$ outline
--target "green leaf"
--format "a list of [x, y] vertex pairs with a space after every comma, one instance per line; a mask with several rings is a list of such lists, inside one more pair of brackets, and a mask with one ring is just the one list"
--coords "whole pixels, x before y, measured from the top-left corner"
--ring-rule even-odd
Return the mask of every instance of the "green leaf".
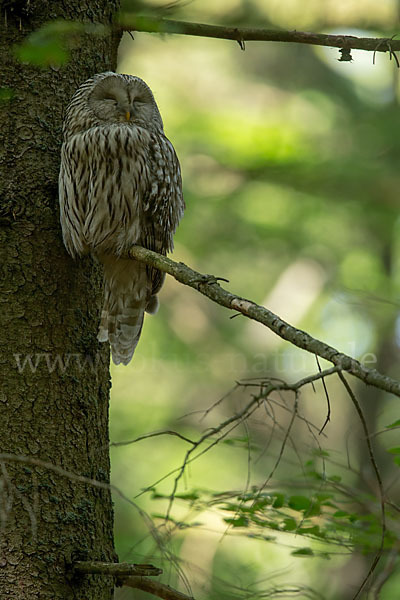
[[319, 526], [317, 525], [310, 527], [302, 527], [298, 529], [298, 533], [307, 534], [312, 535], [321, 536], [321, 532]]
[[276, 536], [270, 536], [258, 534], [251, 533], [247, 533], [246, 536], [247, 537], [253, 539], [257, 539], [270, 542], [270, 541], [274, 541], [276, 540]]
[[284, 528], [282, 528], [286, 531], [292, 531], [296, 529], [297, 528], [297, 524], [295, 520], [292, 518], [287, 518], [285, 519], [284, 520]]
[[238, 508], [238, 505], [236, 504], [224, 504], [221, 508], [226, 511], [235, 512], [237, 512]]
[[165, 520], [167, 520], [173, 523], [178, 523], [178, 521], [177, 521], [170, 516], [166, 516], [165, 514], [157, 513], [151, 513], [151, 516], [154, 518]]
[[77, 46], [83, 34], [105, 35], [107, 28], [101, 24], [94, 24], [71, 21], [59, 20], [46, 23], [39, 29], [35, 31], [25, 39], [21, 45], [14, 47], [15, 54], [20, 61], [45, 67], [49, 65], [61, 65], [66, 63], [69, 57], [69, 48]]
[[400, 419], [397, 420], [389, 425], [386, 425], [385, 428], [390, 429], [390, 428], [399, 427], [400, 425]]
[[175, 497], [178, 498], [185, 500], [195, 500], [199, 499], [200, 495], [196, 492], [189, 492], [187, 493], [176, 494]]
[[306, 515], [307, 517], [318, 516], [321, 514], [321, 507], [319, 502], [315, 501], [311, 501], [311, 503], [310, 508], [306, 511]]
[[252, 508], [252, 512], [255, 512], [260, 510], [271, 504], [272, 500], [271, 498], [266, 498], [258, 500], [253, 504]]
[[234, 527], [247, 527], [250, 521], [246, 518], [248, 517], [241, 516], [240, 517], [234, 518], [224, 518], [223, 520]]
[[17, 58], [22, 62], [29, 63], [40, 66], [55, 65], [61, 65], [68, 61], [69, 53], [64, 49], [60, 40], [50, 40], [50, 39], [39, 44], [34, 45], [27, 42], [21, 45], [16, 51]]
[[323, 457], [328, 457], [330, 456], [329, 452], [326, 451], [321, 449], [314, 449], [312, 453], [313, 453], [314, 456]]
[[294, 495], [289, 498], [288, 505], [291, 508], [295, 510], [301, 511], [308, 510], [311, 504], [311, 500], [308, 497], [299, 495]]
[[387, 448], [387, 452], [391, 453], [392, 454], [400, 454], [400, 447], [393, 447], [388, 449]]
[[341, 510], [337, 510], [333, 515], [333, 517], [338, 518], [342, 517], [346, 517], [350, 516], [348, 512]]
[[311, 548], [307, 547], [303, 548], [301, 548], [296, 550], [291, 553], [292, 556], [313, 556], [314, 554], [313, 550]]
[[233, 437], [223, 440], [223, 443], [229, 445], [242, 444], [246, 444], [246, 446], [249, 442], [249, 438], [246, 436], [242, 437]]
[[316, 497], [319, 502], [324, 502], [333, 498], [333, 496], [332, 494], [324, 493], [318, 493], [320, 494], [316, 494]]
[[359, 515], [353, 513], [348, 516], [350, 522], [353, 523], [357, 523], [355, 522], [359, 521], [363, 520], [363, 517], [360, 515]]
[[284, 504], [285, 497], [284, 494], [278, 493], [277, 493], [273, 495], [275, 498], [275, 499], [272, 505], [274, 509], [275, 508], [281, 508]]

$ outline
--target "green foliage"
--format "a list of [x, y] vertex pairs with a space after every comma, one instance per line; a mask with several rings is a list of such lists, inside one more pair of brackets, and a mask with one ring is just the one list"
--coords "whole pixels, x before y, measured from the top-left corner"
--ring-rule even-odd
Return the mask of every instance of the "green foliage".
[[400, 419], [397, 420], [390, 424], [385, 426], [388, 429], [400, 427]]
[[106, 27], [101, 24], [85, 23], [74, 21], [57, 20], [45, 24], [25, 39], [22, 44], [14, 48], [15, 54], [20, 61], [43, 67], [54, 66], [59, 66], [67, 62], [70, 55], [69, 50], [82, 42], [82, 37], [86, 35], [98, 35], [102, 36], [106, 34]]
[[400, 447], [394, 447], [387, 450], [389, 453], [394, 455], [393, 461], [396, 465], [400, 466]]
[[314, 553], [312, 549], [307, 547], [303, 547], [305, 548], [301, 548], [292, 552], [292, 556], [314, 556]]
[[[399, 541], [396, 530], [387, 527], [382, 541], [382, 515], [375, 497], [360, 492], [356, 496], [354, 490], [345, 486], [337, 486], [338, 481], [343, 477], [326, 477], [325, 472], [311, 469], [315, 459], [311, 459], [308, 463], [308, 476], [312, 477], [303, 493], [288, 494], [291, 485], [288, 481], [282, 490], [264, 491], [256, 486], [241, 494], [224, 490], [213, 492], [198, 488], [173, 495], [173, 503], [189, 503], [191, 515], [198, 515], [200, 519], [187, 521], [185, 527], [201, 526], [201, 516], [211, 508], [218, 511], [228, 528], [227, 533], [235, 533], [249, 538], [273, 542], [278, 542], [276, 535], [266, 534], [266, 530], [276, 534], [285, 533], [296, 536], [290, 540], [298, 543], [302, 538], [311, 542], [311, 546], [297, 548], [290, 553], [294, 556], [318, 556], [324, 559], [337, 556], [339, 549], [349, 554], [356, 551], [367, 556], [379, 552], [382, 543], [384, 548], [389, 549]], [[152, 488], [150, 497], [154, 500], [171, 500], [171, 496]], [[299, 489], [304, 484], [303, 477], [294, 480], [291, 484]], [[387, 511], [386, 518], [395, 519], [396, 512]], [[163, 513], [153, 513], [153, 518], [165, 519]], [[168, 521], [178, 524], [170, 515]], [[399, 448], [392, 448], [393, 453], [399, 452]], [[184, 525], [179, 521], [180, 530]], [[322, 481], [324, 492], [320, 490]]]

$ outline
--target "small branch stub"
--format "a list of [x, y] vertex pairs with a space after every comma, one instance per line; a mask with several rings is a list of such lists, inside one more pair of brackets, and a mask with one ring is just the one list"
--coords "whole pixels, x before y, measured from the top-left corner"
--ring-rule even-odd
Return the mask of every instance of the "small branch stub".
[[96, 574], [112, 576], [121, 578], [135, 576], [157, 576], [163, 573], [162, 569], [156, 567], [150, 564], [111, 563], [96, 561], [78, 561], [73, 564], [73, 569], [76, 573], [85, 574]]

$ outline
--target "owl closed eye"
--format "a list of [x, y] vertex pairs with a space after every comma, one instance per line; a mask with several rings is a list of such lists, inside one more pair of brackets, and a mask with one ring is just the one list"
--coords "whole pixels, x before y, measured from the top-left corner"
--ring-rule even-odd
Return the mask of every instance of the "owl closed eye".
[[129, 82], [125, 81], [118, 76], [114, 76], [106, 79], [97, 86], [89, 97], [89, 105], [92, 109], [94, 114], [102, 120], [110, 122], [120, 122], [134, 120], [141, 121], [146, 125], [152, 126], [158, 122], [162, 131], [162, 121], [152, 93], [146, 84], [138, 78], [132, 78], [133, 81]]

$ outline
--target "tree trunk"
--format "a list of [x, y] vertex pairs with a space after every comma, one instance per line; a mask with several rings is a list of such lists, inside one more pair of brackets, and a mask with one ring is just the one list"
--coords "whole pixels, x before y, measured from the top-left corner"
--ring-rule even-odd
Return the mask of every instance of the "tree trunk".
[[[65, 107], [77, 86], [96, 72], [115, 69], [119, 38], [109, 31], [104, 37], [88, 36], [79, 40], [67, 65], [60, 68], [41, 68], [16, 61], [12, 48], [48, 20], [69, 19], [110, 23], [118, 0], [9, 0], [1, 2], [0, 35], [0, 86], [12, 89], [12, 99], [0, 103], [0, 452], [40, 459], [79, 475], [104, 482], [109, 482], [108, 427], [109, 372], [109, 350], [96, 339], [102, 292], [102, 279], [100, 269], [90, 258], [74, 262], [63, 249], [59, 222], [57, 185], [62, 118]], [[0, 463], [0, 597], [9, 600], [108, 600], [112, 597], [113, 579], [99, 576], [71, 577], [68, 567], [72, 560], [114, 560], [112, 504], [109, 491], [78, 482], [44, 468], [8, 460]]]

